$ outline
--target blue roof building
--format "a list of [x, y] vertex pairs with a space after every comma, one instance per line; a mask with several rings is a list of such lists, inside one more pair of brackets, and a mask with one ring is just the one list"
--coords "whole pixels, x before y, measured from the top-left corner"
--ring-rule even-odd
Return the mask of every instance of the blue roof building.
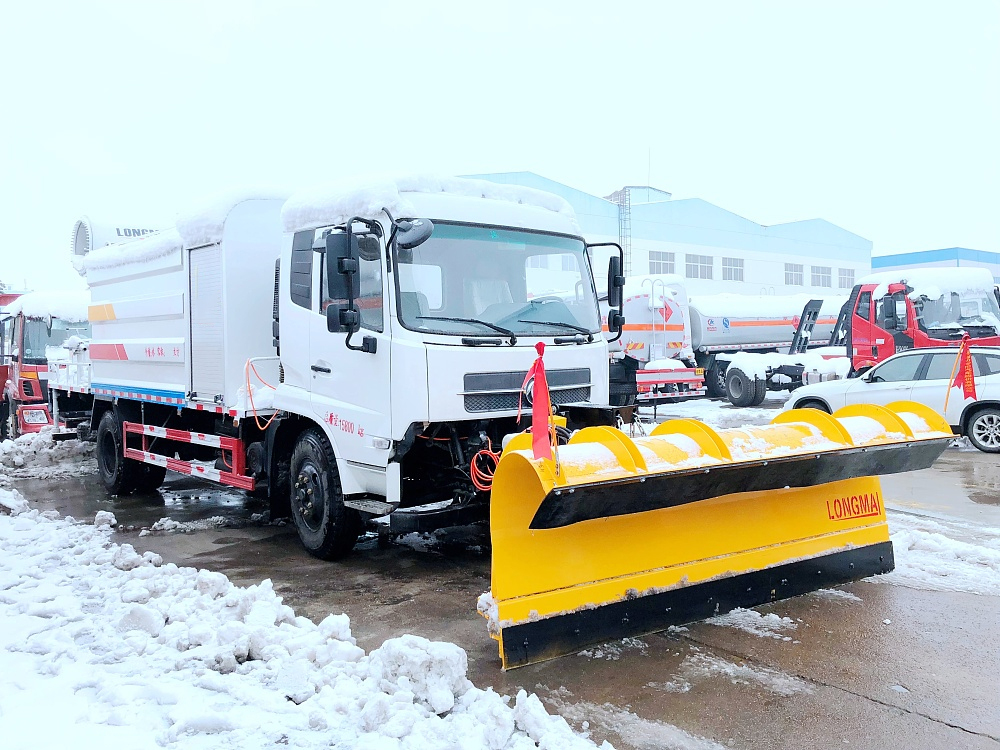
[[1000, 282], [1000, 253], [959, 247], [911, 252], [872, 257], [872, 267], [873, 271], [890, 270], [900, 270], [918, 267], [983, 267], [989, 269], [996, 282]]
[[[626, 249], [626, 274], [634, 276], [649, 273], [676, 273], [686, 277], [691, 293], [793, 294], [846, 294], [858, 278], [870, 272], [872, 242], [820, 218], [769, 226], [764, 226], [698, 198], [674, 200], [669, 192], [646, 186], [630, 186], [602, 198], [529, 172], [476, 174], [469, 177], [536, 188], [562, 196], [574, 208], [584, 236], [591, 242], [616, 241]], [[595, 267], [602, 267], [601, 254], [595, 256]]]

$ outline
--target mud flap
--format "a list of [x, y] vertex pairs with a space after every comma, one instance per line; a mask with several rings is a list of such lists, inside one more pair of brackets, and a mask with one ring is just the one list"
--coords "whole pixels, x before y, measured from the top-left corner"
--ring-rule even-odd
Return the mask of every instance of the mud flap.
[[927, 468], [947, 446], [952, 433], [940, 415], [917, 403], [899, 402], [888, 407], [851, 406], [831, 416], [815, 410], [784, 411], [768, 426], [717, 431], [691, 419], [662, 423], [649, 437], [632, 440], [619, 431], [603, 427], [581, 429], [559, 452], [557, 461], [537, 460], [513, 442], [504, 453], [495, 476], [491, 501], [492, 589], [482, 606], [506, 669], [562, 655], [605, 640], [645, 634], [717, 614], [892, 570], [893, 560], [880, 484], [874, 475]]

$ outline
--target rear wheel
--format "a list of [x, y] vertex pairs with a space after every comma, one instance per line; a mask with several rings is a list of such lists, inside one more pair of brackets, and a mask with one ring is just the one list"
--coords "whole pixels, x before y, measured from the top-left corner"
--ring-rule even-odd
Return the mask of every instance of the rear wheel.
[[345, 556], [352, 550], [362, 529], [361, 517], [357, 511], [344, 506], [343, 495], [334, 453], [326, 437], [314, 429], [308, 429], [300, 436], [291, 457], [291, 515], [303, 545], [309, 553], [321, 559], [332, 560]]
[[126, 495], [135, 491], [141, 478], [140, 471], [145, 465], [125, 458], [122, 428], [121, 423], [113, 411], [109, 410], [104, 413], [100, 421], [97, 432], [97, 460], [100, 477], [107, 491], [114, 495]]
[[757, 386], [754, 378], [750, 377], [739, 368], [730, 368], [726, 376], [726, 389], [728, 398], [733, 405], [739, 407], [751, 406], [756, 398]]
[[992, 408], [978, 410], [971, 418], [967, 430], [967, 435], [971, 443], [979, 450], [990, 453], [1000, 453], [1000, 410]]
[[765, 400], [768, 389], [766, 380], [755, 379], [755, 394], [751, 406], [759, 406]]
[[5, 403], [5, 413], [3, 423], [3, 428], [4, 432], [3, 439], [8, 439], [15, 440], [19, 435], [19, 429], [17, 414], [17, 407], [13, 400], [9, 399]]
[[816, 409], [830, 414], [830, 410], [824, 402], [814, 399], [806, 400], [796, 404], [794, 408], [807, 408]]
[[152, 492], [160, 487], [165, 479], [166, 467], [152, 464], [141, 463], [136, 471], [135, 486], [135, 492]]

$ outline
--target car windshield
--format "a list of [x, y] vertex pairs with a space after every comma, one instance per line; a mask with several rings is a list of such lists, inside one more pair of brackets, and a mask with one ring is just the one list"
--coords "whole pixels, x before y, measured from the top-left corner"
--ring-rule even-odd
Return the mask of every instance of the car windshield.
[[435, 222], [434, 234], [417, 248], [396, 251], [396, 272], [400, 321], [408, 329], [464, 336], [496, 336], [499, 329], [520, 335], [561, 336], [600, 332], [596, 294], [584, 242], [579, 238], [509, 229]]
[[953, 328], [958, 329], [968, 326], [991, 326], [1000, 331], [1000, 308], [991, 289], [979, 291], [954, 292], [946, 293], [935, 299], [930, 299], [926, 296], [921, 296], [915, 303], [919, 323], [924, 330]]
[[86, 322], [69, 322], [56, 318], [51, 319], [26, 319], [23, 341], [24, 345], [23, 359], [28, 364], [44, 364], [49, 359], [62, 359], [66, 353], [62, 346], [69, 339], [74, 336], [81, 338], [90, 338], [91, 334], [90, 324]]

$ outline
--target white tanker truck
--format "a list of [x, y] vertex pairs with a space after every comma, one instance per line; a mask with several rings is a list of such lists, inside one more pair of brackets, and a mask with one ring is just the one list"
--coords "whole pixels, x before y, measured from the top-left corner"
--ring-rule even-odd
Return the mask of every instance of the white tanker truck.
[[[640, 403], [657, 403], [700, 396], [727, 396], [735, 406], [759, 405], [768, 390], [790, 390], [804, 383], [845, 376], [850, 364], [842, 348], [824, 348], [830, 339], [845, 297], [816, 298], [809, 295], [757, 296], [726, 294], [688, 296], [683, 276], [661, 274], [628, 278], [625, 289], [624, 312], [626, 323], [621, 338], [609, 345], [623, 373], [635, 372]], [[612, 379], [612, 391], [628, 392], [630, 384]]]

